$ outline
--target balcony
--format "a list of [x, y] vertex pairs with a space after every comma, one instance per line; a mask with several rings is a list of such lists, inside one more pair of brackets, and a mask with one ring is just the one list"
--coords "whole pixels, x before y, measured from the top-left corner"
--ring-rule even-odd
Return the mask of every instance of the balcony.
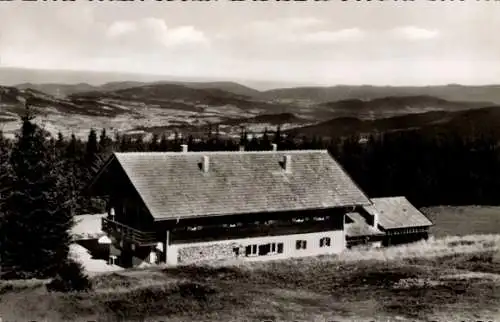
[[157, 234], [154, 232], [145, 232], [131, 227], [110, 219], [108, 218], [102, 218], [102, 230], [108, 234], [108, 235], [116, 237], [123, 240], [126, 240], [139, 246], [151, 246], [156, 245], [158, 241]]

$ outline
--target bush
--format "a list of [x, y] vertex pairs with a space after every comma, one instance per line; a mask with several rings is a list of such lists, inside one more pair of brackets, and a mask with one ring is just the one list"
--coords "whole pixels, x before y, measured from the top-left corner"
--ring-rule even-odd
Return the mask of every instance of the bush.
[[58, 273], [56, 277], [46, 286], [49, 292], [63, 292], [82, 291], [91, 290], [91, 282], [87, 275], [83, 271], [82, 265], [72, 260], [68, 260], [61, 268]]

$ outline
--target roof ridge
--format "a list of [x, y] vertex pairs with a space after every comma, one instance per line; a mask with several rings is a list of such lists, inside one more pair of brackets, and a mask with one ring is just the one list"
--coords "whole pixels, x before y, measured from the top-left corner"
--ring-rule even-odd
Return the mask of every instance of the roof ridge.
[[161, 151], [139, 152], [113, 152], [113, 154], [118, 155], [190, 155], [213, 154], [266, 154], [289, 153], [326, 153], [329, 151], [326, 149], [314, 149], [308, 150], [305, 149], [301, 150], [282, 150], [274, 151], [270, 150], [248, 151], [190, 151], [186, 152], [178, 151]]
[[389, 196], [385, 197], [382, 197], [370, 198], [370, 200], [376, 200], [393, 199], [408, 199], [404, 196]]

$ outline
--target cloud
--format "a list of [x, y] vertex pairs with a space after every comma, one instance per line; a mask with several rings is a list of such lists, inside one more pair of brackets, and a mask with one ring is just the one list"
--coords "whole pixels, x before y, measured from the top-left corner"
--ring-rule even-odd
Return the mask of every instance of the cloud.
[[350, 41], [356, 41], [361, 39], [365, 37], [365, 32], [357, 28], [348, 28], [350, 29], [345, 29], [333, 31], [321, 31], [306, 33], [298, 36], [298, 40], [302, 42], [309, 43], [323, 44], [343, 42]]
[[439, 31], [435, 30], [426, 29], [413, 26], [403, 26], [405, 27], [400, 27], [392, 29], [392, 34], [397, 37], [409, 40], [424, 40], [437, 38], [440, 34]]
[[264, 43], [273, 46], [278, 45], [302, 45], [306, 44], [311, 45], [325, 45], [356, 41], [362, 39], [366, 33], [359, 28], [332, 28], [327, 21], [312, 17], [291, 17], [287, 18], [272, 20], [262, 20], [250, 22], [240, 30], [218, 35], [217, 39], [235, 41], [245, 39], [245, 43], [253, 43], [257, 45]]
[[106, 35], [111, 39], [122, 43], [128, 43], [134, 45], [144, 46], [145, 44], [158, 45], [168, 48], [172, 47], [192, 44], [205, 45], [210, 43], [209, 39], [203, 32], [198, 30], [193, 26], [182, 26], [169, 28], [164, 20], [150, 17], [139, 20], [131, 21], [115, 21], [107, 28]]
[[135, 29], [137, 28], [135, 23], [130, 21], [116, 21], [111, 24], [108, 28], [106, 34], [107, 36], [112, 38], [117, 37], [128, 34], [137, 30]]
[[254, 21], [248, 24], [246, 29], [252, 32], [260, 34], [261, 33], [269, 33], [275, 31], [296, 31], [297, 29], [308, 28], [324, 25], [325, 21], [319, 19], [314, 17], [290, 17], [288, 18], [279, 19], [271, 20], [260, 20]]

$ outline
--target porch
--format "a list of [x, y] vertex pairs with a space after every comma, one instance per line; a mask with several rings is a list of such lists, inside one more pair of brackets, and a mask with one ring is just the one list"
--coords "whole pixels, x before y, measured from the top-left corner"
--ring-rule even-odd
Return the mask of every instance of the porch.
[[111, 236], [116, 238], [136, 245], [140, 247], [147, 246], [155, 246], [161, 240], [156, 232], [146, 231], [142, 231], [119, 222], [113, 220], [109, 218], [103, 217], [101, 225], [102, 225], [102, 231]]

